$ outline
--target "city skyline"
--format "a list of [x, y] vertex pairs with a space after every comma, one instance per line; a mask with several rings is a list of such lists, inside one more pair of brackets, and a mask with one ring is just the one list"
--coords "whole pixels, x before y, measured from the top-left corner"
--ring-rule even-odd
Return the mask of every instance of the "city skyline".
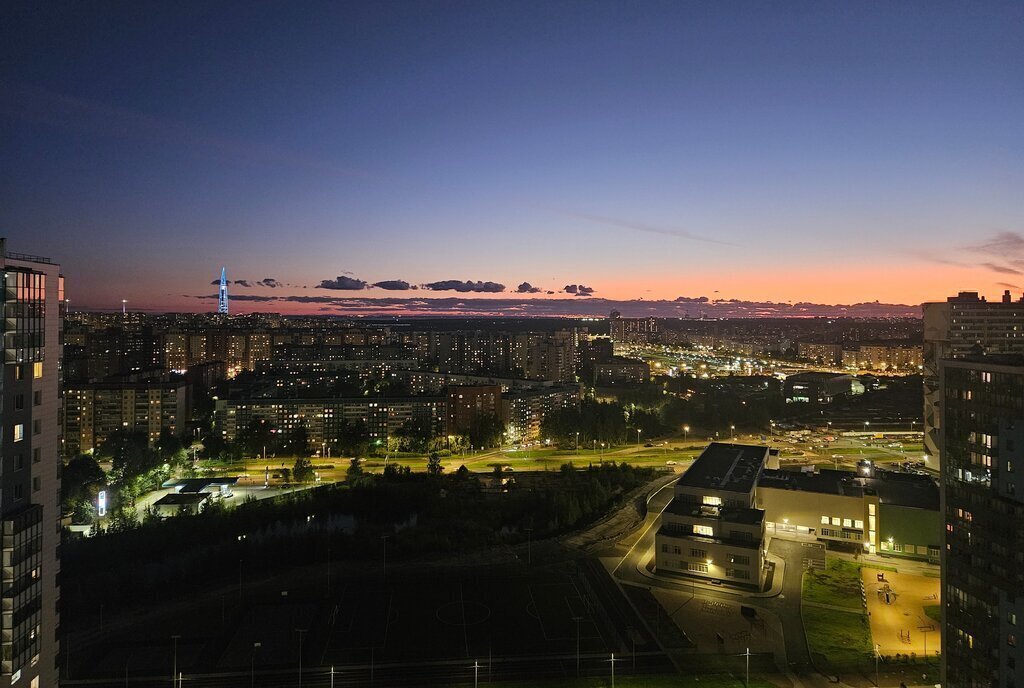
[[[9, 70], [1, 83], [2, 153], [16, 171], [0, 188], [0, 221], [12, 243], [63, 262], [75, 308], [171, 310], [215, 310], [208, 284], [225, 264], [232, 276], [236, 313], [266, 308], [256, 297], [457, 298], [576, 299], [565, 286], [587, 286], [595, 299], [655, 301], [698, 297], [783, 302], [917, 304], [969, 289], [990, 295], [1024, 288], [1021, 115], [1024, 57], [1016, 40], [1022, 9], [1010, 3], [825, 7], [796, 3], [778, 9], [743, 3], [705, 7], [652, 2], [635, 11], [602, 4], [582, 15], [575, 4], [311, 6], [298, 13], [270, 3], [211, 8], [196, 4], [104, 15], [76, 5], [4, 9]], [[313, 313], [324, 305], [274, 299], [281, 312]]]

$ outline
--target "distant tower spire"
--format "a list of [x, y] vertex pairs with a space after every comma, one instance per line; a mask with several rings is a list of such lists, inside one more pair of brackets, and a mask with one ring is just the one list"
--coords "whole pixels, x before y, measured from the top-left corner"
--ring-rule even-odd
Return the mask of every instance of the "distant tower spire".
[[225, 315], [229, 314], [227, 281], [226, 276], [226, 267], [222, 267], [221, 277], [220, 275], [219, 296], [218, 313]]

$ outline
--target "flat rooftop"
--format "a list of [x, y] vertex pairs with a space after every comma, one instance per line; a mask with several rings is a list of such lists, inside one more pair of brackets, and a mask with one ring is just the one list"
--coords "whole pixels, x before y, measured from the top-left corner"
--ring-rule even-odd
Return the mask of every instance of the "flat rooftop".
[[199, 493], [205, 491], [208, 487], [215, 486], [219, 487], [235, 485], [239, 479], [238, 477], [225, 477], [189, 478], [166, 480], [161, 486], [165, 488], [177, 488], [178, 493]]
[[753, 489], [769, 455], [769, 448], [765, 446], [724, 443], [715, 442], [710, 444], [701, 454], [675, 485], [682, 487], [701, 488], [748, 493]]
[[196, 492], [194, 493], [172, 493], [165, 495], [155, 502], [153, 506], [167, 506], [196, 505], [201, 503], [211, 496], [209, 492]]
[[678, 499], [673, 499], [665, 509], [665, 513], [682, 516], [689, 516], [697, 518], [717, 518], [724, 522], [753, 525], [761, 523], [765, 517], [762, 509], [736, 507], [720, 507], [688, 503]]
[[816, 371], [809, 371], [807, 372], [796, 373], [786, 377], [786, 381], [807, 382], [827, 382], [833, 380], [839, 380], [852, 379], [852, 375], [841, 373], [836, 373]]
[[805, 473], [798, 471], [765, 469], [757, 485], [763, 488], [785, 489], [859, 498], [869, 495], [877, 495], [881, 504], [935, 510], [939, 510], [939, 486], [931, 476], [875, 469], [875, 477], [864, 477], [852, 472], [824, 469], [816, 473]]

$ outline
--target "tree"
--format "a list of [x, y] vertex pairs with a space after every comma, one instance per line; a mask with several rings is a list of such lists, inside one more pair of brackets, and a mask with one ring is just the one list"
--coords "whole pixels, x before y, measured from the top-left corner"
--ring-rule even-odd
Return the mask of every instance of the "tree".
[[409, 420], [393, 434], [401, 441], [403, 448], [407, 451], [418, 452], [422, 452], [426, 450], [430, 441], [433, 437], [430, 421], [424, 418], [414, 417]]
[[260, 455], [265, 447], [274, 447], [275, 437], [273, 425], [264, 419], [260, 418], [253, 418], [238, 434], [236, 441], [246, 455]]
[[314, 478], [314, 470], [311, 462], [309, 458], [305, 456], [300, 456], [295, 462], [292, 471], [292, 475], [295, 480], [302, 483], [308, 482]]
[[434, 451], [429, 454], [427, 465], [427, 471], [429, 475], [437, 476], [441, 474], [444, 469], [442, 465], [439, 453]]
[[471, 445], [480, 448], [487, 448], [497, 446], [499, 443], [503, 427], [499, 418], [493, 414], [478, 414], [472, 419], [467, 433]]
[[295, 456], [306, 456], [310, 453], [309, 436], [308, 431], [304, 425], [302, 425], [292, 430], [286, 437], [281, 449]]
[[81, 454], [71, 459], [63, 468], [61, 484], [62, 508], [64, 513], [74, 513], [80, 517], [88, 511], [82, 506], [91, 504], [94, 495], [106, 482], [106, 475], [95, 459], [91, 455]]
[[340, 424], [336, 436], [337, 442], [341, 452], [355, 456], [364, 456], [368, 454], [369, 450], [369, 433], [366, 424], [360, 420], [354, 421], [345, 421]]
[[364, 472], [361, 464], [362, 462], [359, 457], [353, 457], [350, 462], [350, 464], [346, 472], [346, 479], [353, 482], [363, 476]]
[[165, 428], [161, 432], [156, 447], [162, 461], [173, 467], [182, 466], [186, 464], [188, 457], [181, 439], [169, 430]]
[[158, 451], [148, 446], [148, 439], [145, 433], [118, 430], [112, 433], [96, 452], [99, 457], [111, 461], [112, 467], [110, 472], [111, 483], [122, 489], [127, 488], [127, 494], [136, 494], [151, 489], [155, 489], [169, 474]]

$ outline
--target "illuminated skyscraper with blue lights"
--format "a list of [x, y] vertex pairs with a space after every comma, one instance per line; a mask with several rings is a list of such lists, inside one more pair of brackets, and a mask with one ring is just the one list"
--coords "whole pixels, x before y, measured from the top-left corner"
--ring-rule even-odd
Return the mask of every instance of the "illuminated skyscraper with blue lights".
[[227, 281], [226, 276], [226, 267], [222, 267], [221, 277], [220, 275], [219, 294], [218, 313], [225, 315], [229, 314]]

